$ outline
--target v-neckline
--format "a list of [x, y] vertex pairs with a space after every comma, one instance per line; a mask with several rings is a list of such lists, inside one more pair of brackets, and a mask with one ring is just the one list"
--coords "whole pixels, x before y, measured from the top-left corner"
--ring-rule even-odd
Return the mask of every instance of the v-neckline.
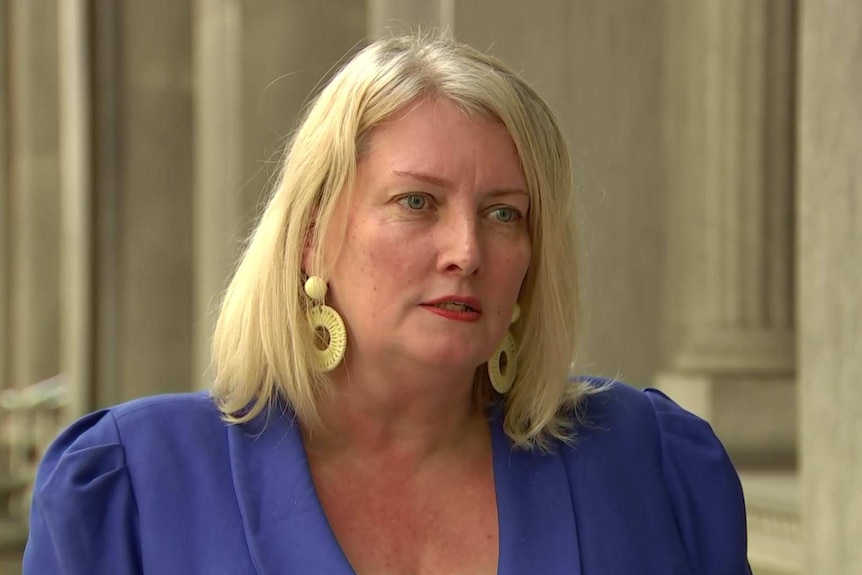
[[497, 575], [519, 575], [525, 573], [541, 573], [545, 575], [579, 575], [581, 571], [576, 522], [570, 483], [564, 460], [558, 451], [545, 452], [534, 450], [515, 449], [503, 426], [503, 406], [496, 406], [491, 418], [492, 448], [499, 529], [499, 551]]
[[[274, 575], [278, 573], [311, 572], [335, 575], [356, 575], [337, 539], [326, 515], [314, 484], [299, 424], [290, 410], [281, 409], [276, 413], [263, 414], [248, 424], [230, 428], [229, 439], [234, 484], [250, 554], [259, 575]], [[566, 468], [559, 454], [514, 450], [503, 429], [503, 408], [498, 404], [490, 409], [488, 423], [490, 429], [494, 486], [497, 505], [498, 529], [497, 575], [514, 575], [530, 572], [578, 574], [580, 565], [575, 518]]]

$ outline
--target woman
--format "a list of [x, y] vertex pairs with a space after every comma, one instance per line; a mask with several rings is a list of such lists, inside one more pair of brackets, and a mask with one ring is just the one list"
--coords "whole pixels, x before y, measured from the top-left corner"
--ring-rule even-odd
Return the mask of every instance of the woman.
[[311, 106], [292, 143], [278, 184], [223, 300], [213, 344], [217, 381], [210, 393], [144, 399], [87, 416], [68, 429], [48, 451], [37, 477], [25, 573], [233, 573], [436, 573], [747, 574], [743, 497], [735, 471], [709, 426], [658, 394], [606, 381], [568, 381], [567, 370], [574, 353], [575, 300], [572, 189], [567, 150], [552, 115], [538, 96], [499, 61], [442, 38], [402, 37], [378, 41], [361, 52], [336, 75]]

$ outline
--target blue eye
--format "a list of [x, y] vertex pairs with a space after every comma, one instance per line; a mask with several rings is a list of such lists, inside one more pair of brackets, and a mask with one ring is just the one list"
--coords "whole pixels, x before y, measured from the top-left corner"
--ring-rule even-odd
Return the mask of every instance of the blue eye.
[[422, 194], [411, 194], [397, 200], [403, 205], [412, 210], [421, 210], [427, 207], [428, 203], [428, 198]]
[[501, 207], [494, 209], [493, 213], [496, 220], [501, 223], [511, 223], [518, 220], [519, 215], [515, 209], [508, 207]]

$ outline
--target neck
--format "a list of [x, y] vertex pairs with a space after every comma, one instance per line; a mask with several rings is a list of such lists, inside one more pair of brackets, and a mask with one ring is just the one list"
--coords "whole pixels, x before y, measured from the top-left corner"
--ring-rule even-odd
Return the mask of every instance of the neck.
[[476, 439], [481, 440], [487, 433], [487, 424], [482, 410], [476, 407], [473, 400], [473, 370], [445, 371], [440, 369], [396, 370], [389, 366], [384, 370], [364, 368], [353, 363], [337, 370], [332, 375], [331, 393], [327, 393], [320, 401], [322, 429], [305, 433], [307, 448], [319, 455], [337, 456], [341, 454], [373, 461], [376, 457], [393, 458], [419, 463], [438, 455], [470, 449]]

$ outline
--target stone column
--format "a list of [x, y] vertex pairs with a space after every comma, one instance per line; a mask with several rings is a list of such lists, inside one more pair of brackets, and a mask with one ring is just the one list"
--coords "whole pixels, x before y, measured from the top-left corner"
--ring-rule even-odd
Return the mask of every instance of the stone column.
[[258, 0], [254, 2], [242, 2], [242, 31], [241, 35], [242, 67], [240, 71], [242, 111], [242, 178], [243, 235], [248, 230], [259, 212], [281, 165], [285, 143], [295, 127], [298, 116], [324, 79], [329, 77], [348, 52], [360, 50], [366, 35], [366, 3], [353, 0], [329, 0], [325, 2], [308, 2], [304, 0]]
[[801, 416], [801, 458], [802, 496], [806, 559], [804, 573], [856, 574], [862, 564], [862, 425], [862, 231], [862, 74], [858, 57], [862, 50], [862, 4], [853, 0], [803, 1], [800, 12], [801, 64], [799, 126], [798, 260], [799, 312], [799, 400]]
[[242, 54], [242, 8], [239, 0], [197, 0], [195, 16], [195, 126], [194, 239], [195, 357], [192, 376], [199, 388], [210, 384], [210, 344], [220, 297], [233, 270], [243, 224], [241, 195], [242, 183]]
[[61, 296], [60, 365], [69, 389], [70, 415], [77, 416], [88, 410], [93, 375], [93, 269], [93, 218], [91, 122], [90, 65], [90, 41], [86, 0], [67, 0], [59, 3], [60, 111], [61, 275], [64, 279]]
[[[9, 258], [10, 240], [10, 228], [9, 147], [10, 108], [8, 95], [9, 89], [8, 49], [7, 42], [0, 42], [0, 389], [11, 384], [11, 373], [8, 350], [11, 332], [10, 326], [9, 303], [11, 267]], [[0, 2], [0, 25], [4, 38], [10, 33], [11, 25], [8, 12], [8, 2]]]
[[668, 367], [655, 382], [685, 406], [710, 420], [738, 464], [793, 464], [795, 436], [793, 299], [792, 294], [792, 210], [793, 30], [792, 5], [786, 2], [710, 0], [696, 3], [666, 2], [666, 89], [663, 115], [668, 125], [665, 142], [668, 201], [666, 214], [667, 254], [665, 304], [668, 321]]
[[9, 157], [8, 237], [9, 261], [8, 273], [10, 309], [8, 319], [10, 329], [8, 338], [9, 384], [18, 387], [35, 383], [58, 374], [58, 347], [59, 304], [61, 288], [59, 238], [58, 95], [57, 4], [50, 0], [14, 0], [8, 3], [9, 97], [8, 151]]

